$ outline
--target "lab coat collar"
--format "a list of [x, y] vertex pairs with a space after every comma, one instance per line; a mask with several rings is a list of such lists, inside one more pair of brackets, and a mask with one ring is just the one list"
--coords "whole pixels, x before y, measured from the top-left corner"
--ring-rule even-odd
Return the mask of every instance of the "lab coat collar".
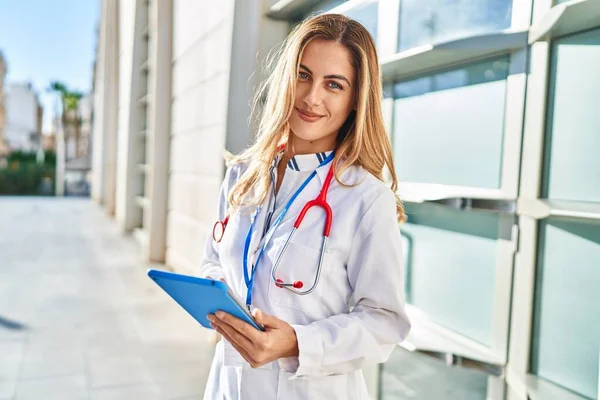
[[327, 152], [317, 153], [308, 154], [296, 155], [289, 160], [287, 164], [287, 169], [295, 171], [312, 171], [318, 168], [322, 161], [331, 154], [331, 150]]
[[[327, 152], [307, 154], [297, 155], [292, 158], [287, 164], [286, 169], [292, 171], [312, 171], [316, 169], [318, 178], [321, 184], [325, 181], [329, 170], [333, 162], [332, 161], [323, 166], [319, 167], [322, 161], [332, 153], [332, 151], [327, 151]], [[275, 171], [275, 175], [277, 176], [277, 172], [276, 168], [283, 157], [284, 154], [285, 144], [279, 146], [277, 155], [273, 161], [272, 167]]]

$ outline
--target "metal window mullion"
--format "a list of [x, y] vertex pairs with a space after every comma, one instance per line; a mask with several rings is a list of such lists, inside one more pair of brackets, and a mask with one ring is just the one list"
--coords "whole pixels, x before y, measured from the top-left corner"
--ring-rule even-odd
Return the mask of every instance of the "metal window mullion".
[[518, 210], [519, 214], [528, 216], [537, 219], [549, 218], [550, 217], [577, 220], [600, 221], [600, 203], [594, 203], [574, 201], [555, 201], [547, 199], [535, 199], [521, 198], [518, 202]]
[[507, 383], [510, 388], [509, 393], [509, 400], [518, 399], [527, 400], [527, 375], [530, 368], [531, 338], [534, 304], [538, 233], [538, 221], [532, 218], [521, 216], [519, 220], [519, 246], [515, 258], [515, 264], [513, 276], [510, 335], [510, 341], [506, 371]]
[[497, 252], [494, 276], [494, 284], [491, 346], [493, 351], [506, 363], [508, 356], [508, 347], [510, 319], [511, 296], [512, 288], [514, 259], [517, 247], [519, 232], [515, 216], [511, 215], [500, 215], [498, 237], [496, 245], [497, 247]]
[[528, 29], [531, 23], [532, 16], [533, 12], [534, 3], [545, 0], [521, 0], [512, 2], [511, 25], [511, 29], [519, 30], [524, 29]]
[[505, 197], [516, 199], [518, 194], [520, 161], [521, 157], [523, 123], [525, 114], [525, 99], [527, 83], [527, 48], [525, 48], [512, 52], [510, 60], [509, 74], [506, 81], [506, 95], [504, 119], [503, 146], [503, 150], [501, 170], [501, 190]]
[[385, 1], [380, 1], [378, 5], [377, 45], [380, 58], [395, 54], [397, 52], [399, 24], [400, 6], [400, 0], [387, 0]]
[[452, 66], [460, 66], [506, 54], [527, 46], [527, 30], [516, 31], [506, 30], [482, 34], [476, 34], [447, 42], [433, 43], [416, 47], [382, 58], [382, 73], [384, 81], [405, 80]]
[[474, 187], [439, 184], [417, 182], [403, 181], [399, 188], [399, 194], [408, 201], [415, 202], [429, 201], [442, 199], [453, 198], [489, 199], [494, 200], [515, 200], [510, 198], [506, 198], [500, 189], [480, 188]]
[[[551, 8], [544, 9], [539, 12], [535, 21], [530, 30], [529, 43], [555, 38], [594, 28], [600, 27], [600, 0], [574, 0], [573, 1], [556, 4]], [[548, 2], [549, 0], [543, 0]]]
[[[509, 355], [506, 374], [509, 387], [508, 399], [527, 399], [527, 375], [530, 369], [531, 335], [533, 325], [538, 229], [538, 220], [524, 215], [519, 215], [519, 244], [515, 259], [512, 296]], [[545, 128], [550, 47], [548, 43], [536, 43], [530, 47], [530, 64], [526, 95], [526, 104], [519, 192], [519, 202], [522, 198], [536, 200], [539, 196], [541, 187]], [[541, 11], [534, 9], [534, 16]]]
[[553, 6], [556, 0], [533, 0], [532, 17], [532, 23], [535, 23], [541, 20], [548, 12]]

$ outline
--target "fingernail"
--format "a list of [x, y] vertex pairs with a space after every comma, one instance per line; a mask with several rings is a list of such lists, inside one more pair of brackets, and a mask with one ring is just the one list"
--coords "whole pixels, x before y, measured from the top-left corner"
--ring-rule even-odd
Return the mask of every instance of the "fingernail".
[[214, 322], [215, 318], [213, 315], [208, 315], [207, 318], [209, 321]]

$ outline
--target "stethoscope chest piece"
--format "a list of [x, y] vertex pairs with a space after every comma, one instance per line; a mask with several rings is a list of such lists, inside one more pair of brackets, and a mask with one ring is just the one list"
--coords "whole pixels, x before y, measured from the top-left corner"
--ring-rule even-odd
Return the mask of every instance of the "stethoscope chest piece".
[[213, 234], [213, 239], [216, 243], [220, 243], [224, 235], [227, 224], [228, 224], [229, 216], [226, 216], [224, 220], [222, 221], [218, 221], [214, 224], [213, 229], [212, 236]]
[[[276, 259], [271, 271], [272, 278], [278, 288], [284, 288], [298, 295], [307, 295], [314, 291], [319, 282], [331, 227], [333, 216], [332, 210], [326, 199], [330, 184], [333, 179], [334, 169], [332, 165], [329, 171], [318, 197], [306, 203], [302, 209], [295, 222], [293, 227]], [[306, 214], [312, 207], [319, 207], [323, 209], [325, 213], [325, 218], [319, 259], [315, 276], [312, 286], [306, 290], [301, 290], [305, 284], [301, 281], [295, 281], [292, 283], [286, 283], [276, 276], [280, 263], [294, 235], [302, 223]]]

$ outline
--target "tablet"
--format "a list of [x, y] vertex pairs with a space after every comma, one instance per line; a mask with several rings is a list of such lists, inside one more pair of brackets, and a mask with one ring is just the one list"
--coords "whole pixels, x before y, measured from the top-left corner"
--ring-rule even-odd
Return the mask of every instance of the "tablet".
[[246, 322], [260, 330], [265, 329], [257, 323], [241, 301], [237, 299], [226, 283], [209, 279], [205, 279], [192, 276], [178, 274], [160, 270], [152, 269], [148, 269], [148, 276], [153, 280], [171, 297], [204, 327], [212, 329], [206, 315], [213, 314], [220, 310], [228, 313]]

